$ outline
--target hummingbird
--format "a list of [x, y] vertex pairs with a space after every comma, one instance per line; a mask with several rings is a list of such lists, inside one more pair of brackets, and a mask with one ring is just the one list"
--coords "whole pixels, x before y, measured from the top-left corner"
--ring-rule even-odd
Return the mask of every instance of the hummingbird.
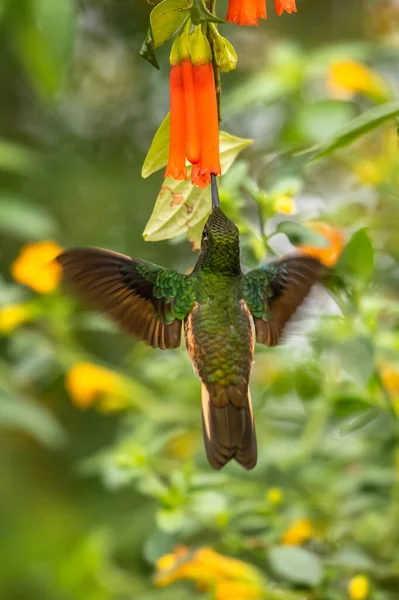
[[203, 438], [208, 461], [213, 468], [220, 469], [233, 458], [246, 469], [253, 469], [257, 462], [257, 445], [249, 382], [254, 355], [255, 340], [267, 346], [276, 346], [286, 323], [306, 296], [314, 283], [320, 280], [324, 267], [316, 258], [299, 254], [283, 257], [244, 274], [240, 262], [239, 229], [225, 214], [220, 207], [216, 178], [212, 175], [212, 211], [204, 227], [198, 259], [190, 274], [182, 274], [152, 263], [100, 248], [74, 248], [65, 250], [56, 259], [62, 268], [64, 281], [88, 304], [106, 313], [124, 329], [153, 347], [161, 349], [173, 349], [180, 346], [183, 325], [187, 350], [195, 372], [201, 380]]

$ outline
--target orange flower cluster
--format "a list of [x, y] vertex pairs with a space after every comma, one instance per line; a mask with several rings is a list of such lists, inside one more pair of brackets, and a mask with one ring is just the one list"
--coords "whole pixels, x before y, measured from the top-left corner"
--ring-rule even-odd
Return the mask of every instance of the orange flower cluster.
[[[246, 25], [250, 26], [254, 25], [258, 26], [258, 19], [260, 18], [267, 19], [266, 0], [229, 0], [228, 10], [226, 20], [232, 23], [238, 23], [238, 25]], [[275, 10], [278, 16], [281, 16], [284, 11], [288, 12], [290, 14], [297, 11], [295, 0], [275, 0]]]
[[219, 150], [219, 130], [217, 100], [211, 50], [208, 40], [203, 34], [200, 26], [195, 26], [192, 35], [186, 28], [175, 40], [172, 48], [170, 60], [172, 66], [170, 74], [170, 150], [165, 176], [180, 180], [187, 179], [186, 158], [192, 164], [191, 179], [193, 184], [202, 188], [210, 184], [210, 174], [217, 175], [221, 173]]

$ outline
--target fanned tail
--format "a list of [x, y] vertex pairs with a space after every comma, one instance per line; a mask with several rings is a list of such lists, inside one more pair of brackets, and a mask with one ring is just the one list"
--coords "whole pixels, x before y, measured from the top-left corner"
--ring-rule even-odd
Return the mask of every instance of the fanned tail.
[[257, 462], [257, 448], [255, 428], [249, 387], [247, 388], [246, 397], [241, 396], [238, 403], [236, 389], [232, 387], [226, 388], [219, 388], [219, 393], [215, 394], [216, 390], [210, 389], [202, 382], [202, 410], [204, 442], [209, 463], [216, 469], [221, 469], [227, 462], [234, 459], [245, 468], [249, 470], [254, 468]]

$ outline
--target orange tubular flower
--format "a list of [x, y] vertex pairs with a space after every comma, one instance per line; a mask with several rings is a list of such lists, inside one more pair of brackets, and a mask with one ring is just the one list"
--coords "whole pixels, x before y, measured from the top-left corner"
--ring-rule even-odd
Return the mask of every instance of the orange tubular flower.
[[214, 75], [212, 64], [206, 64], [194, 66], [194, 79], [196, 99], [197, 117], [201, 126], [200, 134], [201, 148], [201, 156], [199, 168], [196, 164], [192, 170], [192, 182], [200, 187], [204, 187], [210, 183], [210, 174], [220, 174], [221, 170], [220, 166], [219, 149], [219, 136], [218, 115]]
[[246, 25], [250, 26], [254, 25], [257, 26], [259, 18], [267, 19], [266, 8], [266, 0], [229, 0], [228, 10], [226, 20], [232, 23], [238, 23], [238, 25]]
[[185, 104], [183, 81], [182, 65], [172, 65], [170, 76], [170, 146], [168, 163], [166, 168], [165, 177], [171, 177], [177, 180], [182, 180], [187, 179], [187, 175], [185, 162], [186, 150], [186, 127]]
[[278, 16], [281, 16], [284, 11], [285, 11], [290, 14], [298, 12], [297, 11], [296, 4], [295, 0], [275, 0], [275, 10]]
[[191, 175], [192, 183], [201, 188], [206, 187], [210, 182], [210, 173], [217, 175], [221, 173], [219, 151], [219, 131], [217, 101], [211, 50], [207, 38], [202, 34], [201, 27], [197, 26], [191, 36], [186, 28], [181, 35], [177, 37], [172, 48], [171, 57], [172, 68], [170, 77], [171, 107], [170, 152], [165, 177], [171, 176], [175, 179], [186, 179], [185, 158], [193, 165]]
[[[259, 18], [265, 19], [267, 18], [266, 5], [266, 0], [229, 0], [228, 9], [226, 20], [232, 23], [237, 23], [238, 25], [257, 26]], [[296, 4], [296, 0], [275, 0], [275, 10], [278, 16], [281, 16], [284, 11], [288, 12], [289, 14], [297, 12]]]

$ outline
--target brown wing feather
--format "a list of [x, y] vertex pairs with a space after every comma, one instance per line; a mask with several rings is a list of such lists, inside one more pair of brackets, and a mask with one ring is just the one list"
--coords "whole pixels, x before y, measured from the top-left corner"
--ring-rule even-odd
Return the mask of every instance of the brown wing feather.
[[153, 298], [153, 284], [140, 274], [136, 268], [138, 264], [144, 264], [144, 261], [136, 261], [124, 255], [106, 250], [95, 248], [68, 249], [56, 258], [62, 267], [64, 280], [71, 288], [75, 292], [94, 307], [106, 313], [115, 320], [128, 332], [137, 336], [152, 346], [163, 349], [170, 348], [176, 348], [180, 345], [182, 321], [176, 319], [172, 324], [166, 324], [161, 321], [158, 315], [163, 316], [165, 312], [165, 303], [160, 299]]
[[270, 318], [267, 322], [260, 318], [254, 318], [257, 342], [273, 347], [277, 344], [284, 326], [310, 291], [312, 285], [320, 279], [326, 269], [318, 259], [308, 256], [291, 256], [275, 262], [278, 267], [278, 274], [270, 285], [273, 295], [269, 298]]

